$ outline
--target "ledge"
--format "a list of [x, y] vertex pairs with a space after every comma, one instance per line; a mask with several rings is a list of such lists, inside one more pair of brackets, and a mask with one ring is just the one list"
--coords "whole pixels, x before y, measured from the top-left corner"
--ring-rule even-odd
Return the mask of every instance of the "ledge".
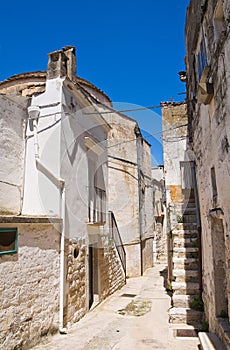
[[217, 336], [213, 333], [199, 332], [198, 335], [200, 342], [201, 350], [226, 350], [226, 349]]
[[230, 350], [230, 324], [228, 318], [225, 318], [217, 317], [217, 328], [216, 332], [221, 339], [223, 343], [224, 343], [228, 350], [229, 348]]
[[13, 215], [4, 215], [0, 216], [0, 224], [2, 223], [6, 224], [15, 223], [40, 223], [53, 224], [55, 223], [60, 224], [62, 223], [62, 219], [58, 217], [54, 217], [50, 216], [51, 217], [45, 216], [25, 216], [21, 215], [17, 216]]

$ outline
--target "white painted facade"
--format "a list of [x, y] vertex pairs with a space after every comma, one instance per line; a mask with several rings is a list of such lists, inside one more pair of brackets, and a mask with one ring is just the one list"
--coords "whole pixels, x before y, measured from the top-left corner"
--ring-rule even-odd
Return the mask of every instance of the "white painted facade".
[[[112, 104], [105, 94], [88, 82], [75, 76], [76, 69], [72, 66], [75, 61], [75, 51], [73, 47], [68, 47], [50, 54], [47, 73], [37, 72], [22, 74], [8, 79], [0, 84], [0, 97], [1, 115], [0, 124], [2, 128], [0, 169], [0, 234], [4, 231], [4, 238], [0, 240], [0, 273], [3, 289], [9, 284], [4, 275], [5, 264], [19, 276], [16, 283], [7, 290], [13, 295], [22, 289], [26, 300], [33, 300], [34, 308], [30, 321], [26, 326], [31, 331], [23, 332], [24, 319], [30, 310], [30, 302], [26, 302], [22, 311], [20, 300], [16, 298], [20, 316], [16, 317], [8, 305], [2, 312], [7, 316], [3, 324], [4, 330], [3, 338], [4, 347], [10, 349], [20, 345], [24, 348], [39, 341], [39, 336], [55, 331], [66, 332], [65, 327], [83, 317], [93, 303], [101, 301], [124, 284], [125, 276], [116, 247], [109, 239], [108, 210], [108, 180], [107, 137], [110, 127], [97, 108], [100, 99], [108, 105]], [[40, 281], [46, 268], [46, 264], [49, 264], [47, 290], [52, 290], [50, 297], [52, 301], [51, 314], [48, 319], [46, 314], [39, 314], [39, 307], [45, 297], [44, 305], [50, 301], [43, 292], [37, 300], [35, 295], [30, 292], [30, 282], [31, 277], [36, 285]], [[7, 239], [7, 230], [13, 228], [17, 234], [14, 253], [4, 251], [4, 239]], [[27, 257], [33, 256], [34, 262], [42, 256], [47, 256], [38, 267], [39, 272], [30, 269]], [[11, 329], [20, 317], [22, 328], [18, 329], [12, 335]], [[51, 267], [49, 260], [55, 250], [55, 259]], [[25, 243], [24, 236], [25, 229], [28, 234]], [[48, 322], [48, 327], [42, 327], [43, 322]], [[55, 286], [50, 285], [55, 279]], [[55, 235], [55, 242], [51, 239]], [[25, 257], [25, 244], [27, 248]], [[21, 277], [23, 273], [23, 284]]]
[[[88, 200], [90, 176], [92, 177], [91, 181], [91, 185], [96, 172], [103, 178], [96, 180], [104, 187], [103, 190], [107, 190], [106, 135], [109, 128], [107, 123], [99, 117], [95, 118], [84, 114], [92, 111], [85, 102], [80, 92], [77, 96], [72, 93], [69, 87], [71, 83], [64, 78], [58, 78], [47, 80], [46, 87], [46, 91], [42, 94], [33, 97], [31, 105], [40, 107], [40, 114], [38, 120], [38, 134], [39, 154], [40, 162], [58, 179], [63, 179], [66, 193], [66, 237], [82, 237], [86, 238], [86, 225], [89, 220], [88, 213]], [[23, 203], [22, 215], [38, 215], [59, 216], [61, 207], [60, 200], [60, 190], [40, 168], [36, 166], [35, 158], [35, 151], [33, 131], [29, 129], [29, 122], [28, 120], [27, 133], [27, 141], [24, 202]], [[91, 173], [89, 176], [90, 159], [94, 165], [94, 169], [90, 169]], [[91, 146], [87, 145], [87, 138], [94, 141]], [[99, 150], [95, 148], [97, 143]]]
[[25, 136], [26, 114], [28, 102], [28, 98], [21, 98], [13, 96], [6, 96], [2, 94], [0, 96], [0, 135], [1, 145], [0, 168], [0, 211], [1, 215], [8, 214], [21, 214], [23, 195], [24, 169], [25, 145]]

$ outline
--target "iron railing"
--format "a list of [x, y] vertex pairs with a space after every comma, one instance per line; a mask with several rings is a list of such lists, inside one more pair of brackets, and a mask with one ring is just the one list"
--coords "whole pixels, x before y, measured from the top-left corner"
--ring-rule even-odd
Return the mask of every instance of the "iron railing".
[[111, 211], [109, 211], [109, 223], [110, 235], [113, 240], [117, 250], [125, 275], [125, 279], [126, 277], [126, 254], [124, 246], [120, 235], [116, 220], [113, 212]]

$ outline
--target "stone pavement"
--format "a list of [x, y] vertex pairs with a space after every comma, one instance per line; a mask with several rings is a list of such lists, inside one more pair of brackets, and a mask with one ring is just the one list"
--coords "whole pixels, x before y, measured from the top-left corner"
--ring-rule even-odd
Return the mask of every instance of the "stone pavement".
[[32, 349], [37, 350], [130, 350], [128, 349], [137, 350], [159, 349], [174, 350], [197, 350], [199, 342], [197, 337], [189, 338], [174, 337], [171, 327], [168, 322], [168, 310], [170, 307], [170, 299], [163, 286], [164, 282], [162, 272], [166, 268], [165, 265], [159, 264], [148, 270], [142, 277], [132, 278], [128, 279], [125, 286], [92, 310], [83, 318], [68, 330], [68, 335], [63, 335], [57, 334], [45, 340], [44, 343]]

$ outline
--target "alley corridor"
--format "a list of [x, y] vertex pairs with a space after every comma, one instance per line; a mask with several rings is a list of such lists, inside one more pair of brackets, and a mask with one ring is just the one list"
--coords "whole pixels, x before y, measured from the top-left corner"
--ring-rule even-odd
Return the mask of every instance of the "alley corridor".
[[158, 264], [153, 268], [147, 270], [144, 276], [135, 278], [128, 279], [126, 285], [91, 311], [82, 319], [68, 330], [68, 335], [56, 335], [46, 340], [41, 344], [32, 349], [37, 350], [107, 350], [111, 349], [116, 350], [126, 350], [130, 349], [135, 350], [161, 349], [172, 350], [187, 350], [198, 349], [198, 338], [177, 338], [173, 337], [173, 331], [168, 322], [168, 310], [170, 307], [170, 298], [163, 287], [164, 283], [163, 272], [166, 266]]

